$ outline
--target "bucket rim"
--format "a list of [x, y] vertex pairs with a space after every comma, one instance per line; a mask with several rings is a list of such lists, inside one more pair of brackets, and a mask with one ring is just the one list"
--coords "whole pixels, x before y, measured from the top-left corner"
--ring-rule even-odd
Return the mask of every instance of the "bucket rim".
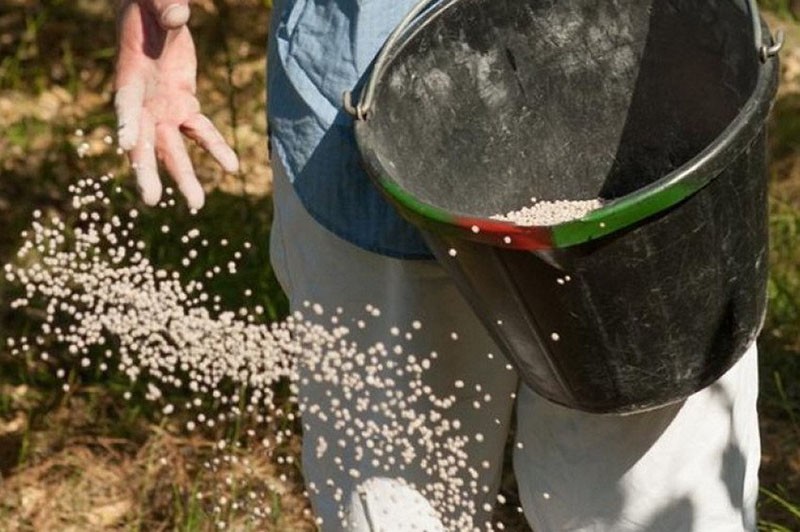
[[[519, 225], [513, 222], [449, 211], [421, 200], [402, 188], [391, 176], [367, 140], [370, 120], [355, 120], [355, 137], [367, 174], [405, 217], [420, 228], [504, 248], [533, 251], [565, 248], [593, 241], [624, 229], [666, 210], [689, 198], [719, 176], [736, 156], [748, 147], [762, 128], [771, 109], [778, 82], [778, 60], [776, 55], [760, 59], [754, 49], [754, 59], [759, 70], [756, 84], [750, 96], [734, 118], [708, 146], [682, 165], [653, 182], [637, 190], [609, 201], [580, 218], [551, 225]], [[393, 63], [398, 54], [433, 17], [427, 17], [425, 21], [415, 25], [387, 59], [387, 67]], [[768, 27], [761, 19], [761, 37], [764, 47], [773, 46], [773, 40]], [[436, 11], [440, 13], [454, 2], [443, 2]], [[387, 68], [380, 73], [382, 78]]]

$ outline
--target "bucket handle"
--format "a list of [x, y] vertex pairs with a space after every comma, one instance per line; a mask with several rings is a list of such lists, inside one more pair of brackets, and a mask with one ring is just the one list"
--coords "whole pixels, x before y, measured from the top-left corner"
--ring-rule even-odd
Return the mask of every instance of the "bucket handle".
[[387, 38], [374, 64], [366, 86], [358, 103], [353, 105], [352, 91], [343, 92], [343, 104], [345, 111], [358, 120], [367, 120], [370, 114], [378, 79], [383, 71], [391, 51], [420, 13], [439, 0], [419, 0]]
[[770, 35], [770, 40], [771, 44], [764, 44], [763, 39], [761, 21], [757, 4], [757, 0], [747, 0], [753, 26], [753, 33], [755, 40], [755, 45], [758, 52], [759, 59], [764, 63], [771, 58], [776, 56], [783, 47], [785, 40], [785, 35], [783, 30], [778, 30], [774, 36]]
[[[377, 82], [386, 66], [390, 54], [417, 17], [430, 6], [440, 0], [419, 0], [388, 37], [374, 63], [366, 85], [358, 102], [354, 104], [353, 100], [352, 91], [345, 91], [343, 95], [343, 107], [345, 111], [359, 121], [365, 121], [370, 119]], [[763, 41], [761, 21], [757, 4], [757, 0], [746, 0], [747, 6], [751, 16], [755, 41], [755, 45], [760, 61], [764, 63], [777, 55], [784, 45], [785, 37], [783, 30], [778, 30], [775, 35], [770, 37], [771, 44], [765, 44]]]

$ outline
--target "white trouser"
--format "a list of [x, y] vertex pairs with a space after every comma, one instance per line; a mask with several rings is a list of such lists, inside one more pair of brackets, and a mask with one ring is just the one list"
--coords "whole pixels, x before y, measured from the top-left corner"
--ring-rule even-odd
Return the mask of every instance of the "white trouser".
[[[544, 400], [523, 385], [519, 388], [514, 466], [525, 516], [537, 532], [562, 531], [754, 531], [760, 449], [756, 409], [757, 389], [757, 352], [754, 345], [737, 365], [713, 385], [678, 405], [629, 416], [600, 416], [567, 409]], [[389, 339], [391, 327], [408, 328], [415, 320], [423, 324], [411, 341], [415, 353], [436, 352], [440, 355], [424, 379], [441, 397], [452, 393], [458, 398], [447, 414], [461, 420], [463, 433], [484, 435], [480, 443], [473, 441], [468, 448], [471, 465], [480, 472], [474, 518], [483, 530], [489, 514], [482, 508], [495, 500], [517, 379], [443, 270], [433, 261], [403, 261], [367, 252], [331, 234], [311, 218], [300, 203], [278, 160], [272, 162], [275, 178], [275, 217], [272, 228], [271, 255], [276, 275], [288, 295], [292, 309], [304, 311], [304, 301], [313, 301], [329, 309], [342, 308], [345, 316], [363, 315], [367, 304], [382, 310], [363, 330], [352, 326], [350, 337], [364, 347]], [[364, 461], [345, 457], [346, 464], [333, 463], [334, 452], [319, 457], [319, 441], [334, 445], [344, 433], [316, 416], [304, 415], [303, 471], [314, 511], [322, 520], [322, 531], [369, 531], [444, 530], [424, 497], [414, 487], [429, 481], [421, 469], [388, 474]], [[340, 392], [328, 384], [311, 382], [300, 387], [300, 403], [315, 404]], [[487, 393], [493, 398], [476, 410], [473, 404]], [[455, 381], [481, 385], [480, 393], [471, 385], [455, 388]], [[444, 516], [458, 508], [440, 508]], [[356, 476], [342, 472], [357, 470]]]

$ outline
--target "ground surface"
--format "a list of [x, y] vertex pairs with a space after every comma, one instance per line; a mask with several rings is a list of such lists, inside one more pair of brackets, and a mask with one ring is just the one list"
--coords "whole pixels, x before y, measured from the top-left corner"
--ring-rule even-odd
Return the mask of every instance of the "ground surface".
[[[297, 466], [277, 465], [246, 448], [233, 452], [242, 462], [213, 463], [218, 433], [188, 434], [175, 422], [149, 412], [145, 401], [124, 399], [125, 381], [99, 379], [76, 372], [70, 392], [64, 393], [45, 364], [17, 358], [0, 349], [0, 530], [208, 530], [220, 521], [234, 529], [249, 529], [246, 513], [232, 504], [238, 494], [254, 488], [271, 494], [266, 527], [276, 530], [311, 530]], [[75, 177], [113, 171], [125, 176], [125, 165], [101, 140], [113, 132], [109, 85], [114, 42], [112, 14], [107, 0], [7, 0], [0, 5], [0, 228], [0, 263], [10, 260], [34, 208], [60, 213], [67, 200], [66, 187]], [[778, 14], [769, 20], [788, 31], [781, 88], [772, 121], [772, 249], [771, 310], [762, 339], [762, 418], [763, 450], [761, 514], [764, 530], [800, 530], [800, 274], [800, 31], [781, 2], [773, 2]], [[197, 0], [193, 21], [201, 61], [200, 94], [206, 109], [239, 151], [243, 169], [239, 176], [224, 176], [199, 152], [199, 175], [212, 193], [205, 213], [193, 222], [209, 233], [256, 242], [260, 250], [239, 282], [255, 288], [271, 319], [283, 315], [286, 305], [267, 266], [266, 244], [270, 219], [270, 172], [266, 157], [264, 93], [264, 47], [268, 17], [266, 2], [259, 0]], [[515, 511], [513, 478], [508, 467], [503, 489], [509, 498], [509, 510], [501, 512], [511, 531], [525, 528]], [[1, 347], [5, 336], [25, 334], [25, 320], [2, 305]], [[233, 308], [241, 302], [241, 285], [217, 287]], [[153, 225], [153, 251], [166, 266], [175, 258], [160, 245]], [[79, 158], [75, 148], [87, 141], [89, 154]], [[297, 438], [290, 438], [285, 444], [289, 452], [297, 452]], [[287, 479], [280, 486], [272, 480], [282, 475]], [[0, 303], [6, 291], [0, 283]]]

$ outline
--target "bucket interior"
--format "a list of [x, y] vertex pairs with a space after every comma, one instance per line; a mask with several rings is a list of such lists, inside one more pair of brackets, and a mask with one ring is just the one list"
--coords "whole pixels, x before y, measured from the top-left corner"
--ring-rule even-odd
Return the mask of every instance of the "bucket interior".
[[689, 161], [718, 137], [740, 111], [755, 88], [759, 70], [751, 19], [743, 1], [729, 0], [458, 0], [449, 2], [421, 25], [392, 58], [379, 83], [371, 117], [359, 140], [384, 175], [420, 201], [457, 214], [487, 217], [524, 206], [533, 197], [543, 200], [604, 198], [610, 200], [635, 192]]

